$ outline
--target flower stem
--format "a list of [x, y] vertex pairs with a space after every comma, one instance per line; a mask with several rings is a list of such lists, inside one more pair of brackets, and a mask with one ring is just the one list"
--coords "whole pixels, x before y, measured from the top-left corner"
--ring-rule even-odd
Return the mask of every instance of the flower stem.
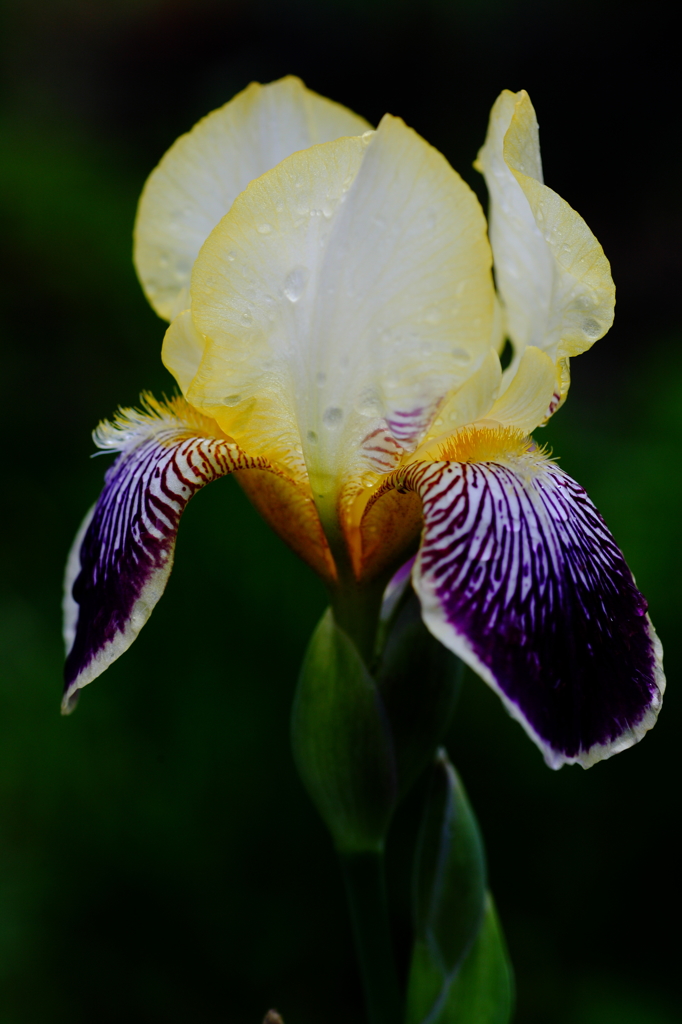
[[369, 1024], [399, 1024], [402, 1020], [402, 1001], [395, 962], [389, 924], [384, 871], [383, 851], [340, 854], [357, 952], [362, 976]]

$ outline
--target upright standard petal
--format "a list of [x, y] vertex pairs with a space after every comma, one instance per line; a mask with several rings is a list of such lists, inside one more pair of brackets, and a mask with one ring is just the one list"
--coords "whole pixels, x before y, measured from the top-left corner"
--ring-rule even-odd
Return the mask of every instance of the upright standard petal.
[[249, 451], [269, 452], [274, 447], [302, 449], [316, 501], [337, 493], [339, 482], [363, 471], [387, 471], [397, 464], [403, 450], [413, 448], [445, 395], [467, 378], [489, 348], [493, 311], [491, 259], [482, 212], [476, 198], [443, 157], [397, 119], [386, 116], [375, 134], [329, 143], [291, 156], [245, 189], [202, 248], [192, 276], [192, 316], [196, 330], [205, 338], [204, 357], [186, 393], [189, 401], [213, 417]]
[[[537, 121], [528, 93], [503, 91], [493, 107], [487, 136], [475, 166], [484, 174], [490, 197], [489, 220], [497, 286], [503, 304], [507, 330], [517, 357], [505, 379], [511, 378], [524, 348], [529, 344], [545, 350], [554, 362], [582, 353], [607, 332], [613, 321], [615, 293], [608, 262], [600, 245], [581, 217], [564, 200], [543, 184]], [[563, 384], [568, 387], [567, 373]]]
[[[144, 412], [125, 410], [114, 423], [103, 423], [95, 434], [99, 447], [121, 453], [106, 474], [104, 491], [79, 530], [67, 563], [64, 604], [64, 630], [67, 649], [63, 710], [67, 712], [74, 706], [78, 690], [98, 676], [132, 644], [161, 596], [170, 574], [179, 519], [188, 501], [202, 486], [227, 473], [249, 470], [250, 485], [260, 509], [272, 520], [284, 538], [325, 577], [333, 573], [333, 567], [311, 499], [264, 458], [251, 458], [221, 432], [217, 424], [192, 410], [181, 398], [162, 405], [146, 395]], [[286, 516], [278, 516], [278, 505], [286, 504]]]
[[308, 90], [298, 78], [290, 76], [265, 86], [253, 83], [222, 107], [203, 118], [191, 131], [178, 139], [151, 174], [141, 196], [135, 228], [135, 264], [147, 298], [159, 315], [168, 321], [188, 306], [191, 268], [205, 239], [247, 185], [293, 152], [342, 137], [362, 134], [371, 127], [366, 121], [345, 108]]
[[586, 767], [637, 742], [656, 720], [664, 687], [660, 645], [646, 612], [647, 607], [616, 544], [586, 492], [516, 430], [467, 430], [443, 451], [441, 461], [417, 463], [395, 474], [393, 485], [419, 494], [423, 501], [424, 533], [412, 576], [426, 624], [434, 635], [475, 670], [499, 694], [507, 708], [539, 746], [551, 768], [577, 762]]

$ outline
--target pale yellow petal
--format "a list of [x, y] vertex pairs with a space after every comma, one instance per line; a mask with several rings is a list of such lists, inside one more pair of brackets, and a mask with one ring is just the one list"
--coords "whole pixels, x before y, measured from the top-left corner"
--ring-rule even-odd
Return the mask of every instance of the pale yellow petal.
[[203, 356], [205, 340], [195, 327], [190, 310], [185, 310], [174, 319], [165, 334], [162, 351], [162, 359], [165, 366], [174, 376], [182, 392], [186, 394], [190, 384], [196, 374]]
[[135, 264], [146, 295], [159, 316], [169, 320], [189, 305], [188, 292], [192, 266], [204, 240], [248, 184], [293, 152], [344, 136], [361, 134], [371, 127], [360, 116], [308, 90], [298, 78], [291, 76], [265, 86], [253, 83], [222, 107], [211, 113], [175, 142], [149, 177], [141, 196], [135, 228]]
[[[249, 186], [205, 243], [195, 266], [191, 288], [194, 325], [208, 339], [202, 363], [188, 392], [189, 399], [215, 417], [253, 450], [266, 450], [274, 433], [301, 445], [317, 496], [338, 490], [339, 482], [358, 472], [364, 439], [381, 424], [404, 423], [439, 404], [447, 393], [461, 386], [489, 349], [494, 298], [484, 217], [476, 198], [442, 156], [396, 118], [386, 117], [377, 132], [362, 138], [343, 139], [293, 155]], [[225, 401], [239, 395], [239, 428], [234, 425], [235, 408]]]
[[418, 459], [432, 446], [442, 441], [462, 426], [471, 424], [486, 417], [495, 402], [500, 387], [501, 377], [501, 368], [499, 358], [494, 349], [490, 349], [479, 367], [465, 382], [460, 388], [451, 395], [439, 411], [422, 445], [414, 454], [413, 459]]
[[484, 173], [490, 197], [490, 235], [494, 253], [496, 281], [505, 310], [507, 330], [518, 356], [527, 344], [545, 350], [553, 361], [585, 351], [611, 327], [615, 297], [609, 264], [602, 249], [583, 219], [559, 196], [543, 184], [537, 122], [530, 99], [524, 90], [515, 94], [505, 90], [493, 106], [486, 140], [475, 166]]
[[509, 386], [488, 412], [485, 418], [505, 426], [514, 427], [528, 434], [546, 419], [553, 400], [558, 401], [559, 392], [558, 369], [547, 354], [536, 347], [530, 345], [524, 351], [515, 374]]
[[497, 294], [495, 294], [491, 331], [490, 344], [497, 353], [501, 355], [505, 345], [507, 337], [507, 333], [504, 310]]

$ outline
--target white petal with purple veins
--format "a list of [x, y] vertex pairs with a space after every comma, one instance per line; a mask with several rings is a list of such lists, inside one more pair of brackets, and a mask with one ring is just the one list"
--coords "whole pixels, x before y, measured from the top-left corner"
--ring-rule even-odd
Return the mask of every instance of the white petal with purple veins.
[[413, 576], [426, 624], [437, 638], [464, 660], [500, 695], [506, 707], [537, 743], [551, 768], [575, 762], [588, 766], [636, 743], [655, 722], [664, 688], [660, 645], [646, 612], [647, 605], [601, 516], [580, 486], [536, 451], [491, 462], [425, 462], [412, 465], [400, 478], [401, 486], [421, 494], [426, 525]]
[[121, 451], [106, 474], [103, 492], [81, 526], [68, 559], [64, 594], [64, 632], [67, 649], [63, 711], [73, 709], [78, 690], [98, 676], [132, 644], [161, 596], [170, 574], [179, 519], [189, 499], [205, 484], [232, 471], [245, 468], [268, 468], [264, 460], [249, 458], [225, 438], [207, 435], [196, 415], [183, 419], [172, 408], [148, 400], [146, 413], [130, 412], [115, 424], [100, 425], [96, 436], [100, 447]]

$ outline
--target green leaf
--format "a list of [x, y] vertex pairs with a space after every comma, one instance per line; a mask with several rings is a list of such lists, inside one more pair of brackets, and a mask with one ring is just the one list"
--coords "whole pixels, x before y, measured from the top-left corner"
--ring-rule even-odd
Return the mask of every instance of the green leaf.
[[396, 768], [392, 741], [384, 707], [375, 683], [356, 647], [347, 634], [336, 625], [330, 609], [326, 611], [314, 633], [305, 656], [295, 698], [292, 717], [292, 744], [297, 767], [308, 792], [332, 834], [337, 849], [345, 854], [381, 850], [397, 796]]
[[435, 764], [431, 788], [427, 800], [418, 848], [415, 875], [415, 941], [408, 988], [407, 1024], [504, 1024], [509, 1020], [512, 1001], [511, 974], [500, 930], [486, 888], [484, 851], [478, 827], [461, 782], [444, 751], [440, 751]]
[[504, 940], [491, 895], [487, 893], [484, 919], [475, 942], [450, 987], [445, 1007], [441, 1013], [432, 1019], [440, 1024], [506, 1024], [511, 1020], [514, 998], [513, 975]]
[[434, 638], [423, 623], [419, 602], [415, 594], [411, 592], [390, 627], [376, 676], [378, 686], [389, 720], [395, 747], [400, 793], [404, 794], [428, 765], [447, 730], [460, 688], [463, 665], [461, 661]]

